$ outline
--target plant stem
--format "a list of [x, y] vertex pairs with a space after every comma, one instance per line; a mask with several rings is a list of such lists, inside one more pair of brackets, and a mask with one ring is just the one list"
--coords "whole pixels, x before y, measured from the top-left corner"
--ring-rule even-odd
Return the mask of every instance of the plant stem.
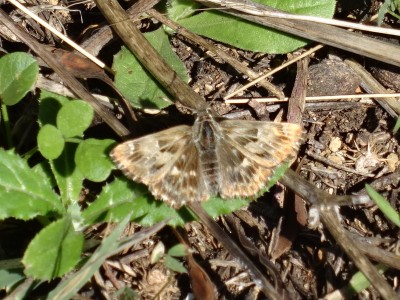
[[8, 148], [9, 149], [13, 147], [13, 143], [11, 137], [11, 133], [9, 119], [8, 110], [6, 105], [2, 103], [1, 108], [1, 112], [4, 124], [4, 134], [6, 138], [6, 148]]
[[35, 147], [34, 147], [28, 151], [24, 154], [22, 156], [25, 160], [29, 160], [29, 158], [37, 152], [38, 148], [37, 146]]

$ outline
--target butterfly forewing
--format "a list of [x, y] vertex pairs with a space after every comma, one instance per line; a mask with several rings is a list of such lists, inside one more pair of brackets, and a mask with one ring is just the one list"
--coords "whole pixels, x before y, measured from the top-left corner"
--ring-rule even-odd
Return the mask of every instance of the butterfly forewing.
[[171, 169], [174, 162], [181, 152], [185, 150], [185, 147], [191, 139], [191, 131], [189, 126], [178, 126], [157, 133], [148, 135], [143, 137], [125, 142], [115, 147], [111, 152], [111, 156], [119, 168], [129, 177], [136, 181], [148, 184], [152, 181], [156, 181], [163, 177], [167, 170]]
[[199, 156], [196, 148], [193, 142], [191, 126], [177, 126], [160, 132], [125, 142], [115, 147], [110, 154], [112, 158], [125, 175], [132, 179], [143, 183], [149, 186], [149, 189], [155, 197], [163, 200], [169, 203], [173, 206], [178, 207], [189, 201], [201, 201], [208, 197], [207, 191], [204, 187], [204, 181], [199, 173]]

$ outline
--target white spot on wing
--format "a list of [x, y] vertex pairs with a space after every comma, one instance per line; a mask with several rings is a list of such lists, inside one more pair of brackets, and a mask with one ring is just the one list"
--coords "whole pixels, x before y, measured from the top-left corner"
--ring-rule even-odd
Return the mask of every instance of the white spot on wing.
[[129, 152], [129, 154], [132, 154], [134, 152], [135, 148], [135, 144], [131, 142], [127, 144]]
[[171, 174], [170, 172], [171, 175], [175, 176], [180, 174], [180, 170], [175, 166], [173, 166], [171, 170]]
[[251, 165], [251, 162], [246, 158], [244, 158], [241, 164], [242, 167], [247, 167]]

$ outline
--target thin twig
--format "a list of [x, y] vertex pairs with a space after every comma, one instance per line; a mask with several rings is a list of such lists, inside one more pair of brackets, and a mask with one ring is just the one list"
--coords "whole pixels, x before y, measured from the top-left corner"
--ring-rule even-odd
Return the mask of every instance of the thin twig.
[[[321, 96], [309, 96], [305, 97], [305, 102], [319, 102], [337, 100], [359, 101], [359, 99], [374, 98], [383, 98], [396, 97], [400, 97], [400, 93], [383, 93], [377, 94], [361, 94], [343, 95]], [[238, 98], [225, 100], [226, 103], [231, 104], [245, 104], [253, 100], [261, 103], [280, 102], [287, 102], [289, 98], [288, 97], [282, 98], [284, 99], [279, 99], [275, 97], [260, 97], [258, 98], [253, 97], [249, 98]]]
[[101, 61], [84, 49], [77, 44], [66, 36], [58, 31], [53, 27], [36, 15], [34, 14], [28, 9], [17, 1], [15, 0], [7, 0], [16, 7], [21, 10], [31, 18], [50, 31], [55, 35], [77, 50], [88, 58], [102, 68], [106, 68], [106, 65]]
[[224, 100], [226, 100], [256, 84], [268, 77], [272, 75], [303, 58], [306, 57], [315, 52], [323, 47], [323, 45], [318, 45], [314, 47], [305, 52], [298, 56], [283, 64], [276, 68], [261, 76], [247, 84], [243, 86], [237, 90], [229, 94], [224, 97]]
[[339, 164], [334, 162], [335, 161], [330, 160], [319, 155], [310, 151], [306, 151], [306, 154], [318, 161], [319, 161], [327, 165], [343, 171], [355, 174], [368, 177], [374, 177], [375, 175], [373, 174], [360, 172], [355, 170]]

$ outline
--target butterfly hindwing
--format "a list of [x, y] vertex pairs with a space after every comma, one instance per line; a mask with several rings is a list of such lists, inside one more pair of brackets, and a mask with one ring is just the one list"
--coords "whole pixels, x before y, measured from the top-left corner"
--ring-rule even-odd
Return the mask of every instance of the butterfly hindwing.
[[220, 164], [219, 189], [219, 194], [224, 198], [247, 197], [255, 195], [265, 184], [272, 173], [271, 169], [261, 166], [250, 156], [244, 153], [227, 141], [221, 141], [221, 142], [217, 150]]
[[203, 175], [200, 169], [200, 164], [198, 152], [193, 142], [189, 142], [185, 147], [186, 149], [177, 159], [174, 163], [172, 168], [166, 173], [162, 180], [150, 183], [150, 189], [155, 196], [167, 202], [174, 207], [178, 208], [185, 204], [195, 201], [203, 201], [209, 198], [210, 196], [205, 183]]

